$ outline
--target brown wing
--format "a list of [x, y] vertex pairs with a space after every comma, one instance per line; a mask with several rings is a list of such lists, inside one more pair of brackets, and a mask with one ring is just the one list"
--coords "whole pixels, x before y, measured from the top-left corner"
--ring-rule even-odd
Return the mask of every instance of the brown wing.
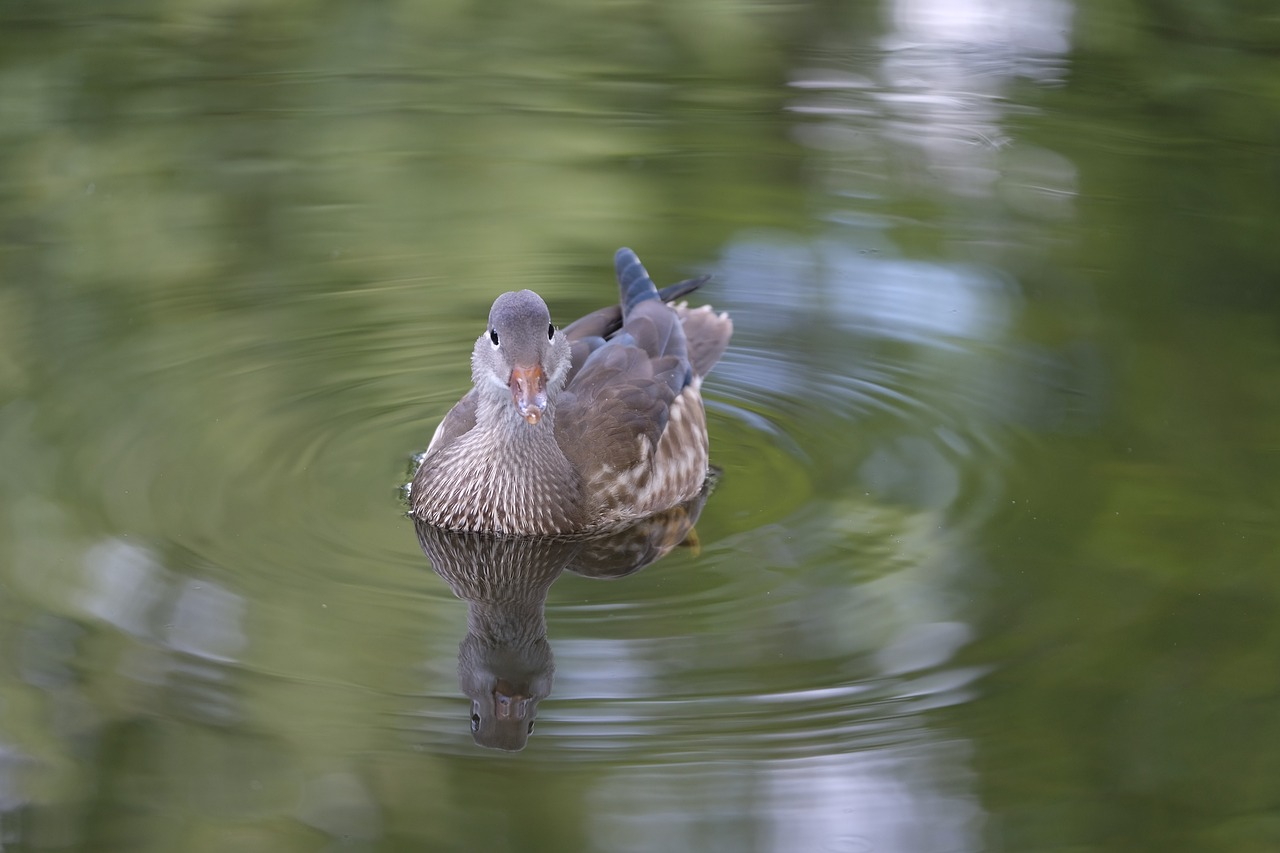
[[[667, 424], [671, 404], [692, 378], [679, 318], [672, 309], [655, 300], [634, 308], [625, 328], [588, 356], [558, 403], [556, 419], [557, 438], [563, 452], [589, 482], [601, 470], [624, 471], [640, 463], [646, 452], [652, 455]], [[648, 439], [646, 451], [641, 438]]]
[[684, 303], [673, 307], [680, 318], [685, 335], [689, 360], [694, 373], [698, 376], [705, 376], [718, 361], [726, 349], [733, 332], [733, 323], [726, 313], [715, 313], [709, 305], [690, 310]]
[[460, 436], [468, 432], [475, 426], [476, 392], [473, 388], [446, 414], [437, 428], [426, 451], [427, 457], [440, 448], [447, 446]]

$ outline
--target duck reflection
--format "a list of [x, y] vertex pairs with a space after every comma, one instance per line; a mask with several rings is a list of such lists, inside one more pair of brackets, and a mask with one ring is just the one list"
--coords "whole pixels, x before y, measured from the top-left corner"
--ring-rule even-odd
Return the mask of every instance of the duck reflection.
[[696, 497], [624, 530], [588, 538], [524, 538], [452, 532], [415, 521], [419, 543], [435, 571], [448, 583], [455, 595], [468, 603], [467, 633], [459, 647], [459, 685], [472, 702], [470, 722], [474, 740], [480, 746], [511, 751], [523, 749], [534, 726], [538, 703], [550, 693], [556, 665], [547, 636], [545, 605], [550, 586], [565, 570], [591, 578], [621, 578], [640, 570], [682, 544], [696, 545], [693, 529], [709, 491], [710, 480]]

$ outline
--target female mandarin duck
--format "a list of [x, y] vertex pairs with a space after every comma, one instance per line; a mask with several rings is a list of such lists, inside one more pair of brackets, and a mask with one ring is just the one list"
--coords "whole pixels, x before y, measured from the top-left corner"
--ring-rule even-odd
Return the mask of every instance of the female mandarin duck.
[[621, 304], [594, 311], [561, 330], [553, 326], [544, 300], [530, 290], [502, 294], [493, 304], [486, 331], [477, 339], [472, 356], [473, 389], [455, 405], [438, 426], [410, 487], [412, 515], [430, 525], [453, 530], [531, 536], [600, 532], [625, 526], [697, 496], [708, 473], [708, 437], [700, 389], [702, 378], [721, 357], [732, 333], [731, 319], [706, 307], [695, 309], [666, 303], [695, 289], [706, 277], [658, 290], [633, 251], [623, 248], [615, 256]]

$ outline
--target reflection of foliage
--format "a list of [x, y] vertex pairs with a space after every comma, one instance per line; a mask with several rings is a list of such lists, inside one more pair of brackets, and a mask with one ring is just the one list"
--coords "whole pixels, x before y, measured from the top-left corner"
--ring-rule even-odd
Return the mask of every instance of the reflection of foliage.
[[[759, 185], [754, 151], [741, 145], [742, 128], [716, 121], [715, 103], [730, 96], [740, 105], [743, 83], [779, 76], [778, 14], [718, 4], [670, 4], [611, 11], [589, 4], [570, 4], [560, 13], [513, 3], [501, 14], [469, 4], [259, 4], [222, 2], [169, 4], [87, 26], [70, 6], [29, 23], [43, 34], [41, 51], [6, 50], [0, 80], [11, 115], [5, 134], [7, 185], [23, 195], [6, 204], [9, 263], [21, 263], [24, 278], [86, 279], [139, 292], [201, 282], [217, 304], [270, 299], [305, 275], [309, 292], [372, 280], [499, 279], [532, 272], [528, 258], [640, 238], [639, 222], [672, 215], [686, 202], [740, 206], [745, 184]], [[667, 151], [705, 152], [697, 164], [663, 160]], [[14, 28], [9, 43], [28, 37]], [[672, 87], [673, 74], [692, 82]]]
[[1271, 569], [1280, 553], [1274, 525], [1280, 470], [1267, 450], [1280, 430], [1280, 412], [1272, 390], [1280, 380], [1280, 350], [1261, 347], [1257, 335], [1241, 341], [1241, 323], [1201, 323], [1205, 352], [1186, 353], [1166, 329], [1138, 328], [1133, 371], [1125, 385], [1134, 394], [1121, 408], [1109, 442], [1078, 449], [1100, 460], [1082, 465], [1078, 454], [1067, 454], [1018, 516], [1017, 535], [1000, 541], [999, 556], [1017, 593], [1003, 604], [999, 640], [983, 649], [1009, 664], [989, 685], [998, 719], [988, 719], [990, 807], [1002, 815], [1002, 833], [1010, 847], [1033, 848], [1046, 837], [1098, 842], [1103, 849], [1132, 850], [1139, 840], [1166, 849], [1271, 849], [1277, 839], [1265, 815], [1280, 798], [1277, 782], [1276, 648], [1280, 648], [1280, 580]]
[[[1265, 3], [1173, 1], [1159, 4], [1088, 2], [1081, 4], [1078, 50], [1072, 85], [1063, 95], [1063, 108], [1088, 107], [1094, 118], [1073, 125], [1075, 137], [1115, 156], [1095, 158], [1090, 170], [1095, 187], [1121, 186], [1134, 208], [1130, 222], [1147, 224], [1139, 235], [1130, 226], [1111, 232], [1114, 240], [1144, 239], [1140, 274], [1166, 283], [1165, 295], [1254, 308], [1280, 306], [1280, 292], [1274, 287], [1275, 271], [1280, 268], [1280, 242], [1273, 238], [1280, 204], [1275, 168], [1280, 135], [1280, 75], [1276, 60], [1280, 30], [1273, 7]], [[1149, 292], [1134, 292], [1148, 311], [1167, 311], [1180, 301], [1149, 299]], [[1105, 115], [1105, 124], [1089, 123]]]
[[[1117, 26], [1114, 13], [1141, 14], [1132, 4], [1084, 3], [1081, 48], [1068, 89], [1051, 97], [1058, 111], [1026, 123], [1030, 133], [1050, 140], [1080, 167], [1086, 228], [1072, 254], [1110, 275], [1100, 283], [1116, 358], [1112, 422], [1098, 440], [1061, 447], [991, 545], [1005, 585], [981, 655], [1006, 664], [988, 683], [988, 700], [968, 710], [981, 733], [986, 806], [1007, 849], [1271, 850], [1280, 842], [1274, 811], [1280, 800], [1280, 715], [1277, 711], [1280, 635], [1280, 544], [1276, 532], [1280, 471], [1275, 437], [1280, 434], [1280, 351], [1277, 347], [1280, 194], [1274, 192], [1280, 72], [1274, 53], [1253, 52], [1261, 34], [1248, 17], [1226, 15], [1227, 4], [1174, 3], [1143, 26]], [[1191, 35], [1187, 16], [1215, 23]]]

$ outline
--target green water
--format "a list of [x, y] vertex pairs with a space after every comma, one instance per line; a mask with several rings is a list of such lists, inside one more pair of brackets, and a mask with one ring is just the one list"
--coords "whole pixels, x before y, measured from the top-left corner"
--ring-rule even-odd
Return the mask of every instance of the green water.
[[[81, 851], [1270, 851], [1280, 846], [1280, 17], [1266, 3], [950, 2], [328, 3], [162, 2], [8, 4], [0, 13], [0, 848]], [[468, 353], [496, 293], [532, 286], [562, 324], [612, 299], [612, 251], [631, 245], [661, 283], [711, 272], [699, 298], [734, 316], [734, 343], [705, 386], [718, 484], [698, 517], [696, 541], [635, 572], [549, 571], [514, 583], [515, 619], [544, 620], [554, 679], [523, 752], [478, 747], [458, 669], [469, 617], [465, 581], [427, 561], [400, 498], [412, 457], [469, 382]]]

